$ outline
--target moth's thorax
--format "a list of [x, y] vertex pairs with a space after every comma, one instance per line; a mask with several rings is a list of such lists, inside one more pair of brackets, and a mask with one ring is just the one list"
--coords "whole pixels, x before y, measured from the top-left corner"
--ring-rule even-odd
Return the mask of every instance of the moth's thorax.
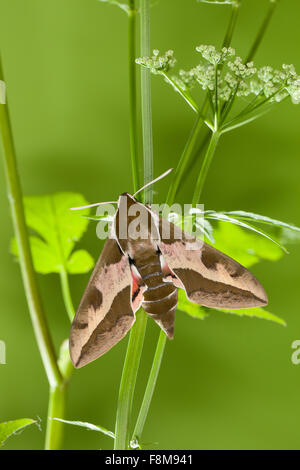
[[146, 250], [156, 250], [157, 243], [159, 239], [159, 235], [153, 216], [146, 206], [138, 202], [134, 197], [127, 193], [123, 193], [120, 197], [118, 203], [118, 207], [114, 223], [114, 230], [116, 239], [123, 252], [128, 254], [131, 257], [136, 256]]

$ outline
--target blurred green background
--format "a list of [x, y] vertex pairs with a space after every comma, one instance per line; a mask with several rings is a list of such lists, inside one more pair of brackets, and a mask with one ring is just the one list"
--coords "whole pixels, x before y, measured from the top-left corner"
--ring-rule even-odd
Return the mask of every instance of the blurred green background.
[[[115, 199], [122, 191], [132, 191], [129, 154], [127, 78], [127, 20], [122, 10], [91, 0], [0, 0], [0, 42], [9, 95], [11, 116], [24, 194], [28, 195], [67, 191], [81, 191], [90, 202]], [[201, 322], [177, 312], [174, 342], [168, 343], [144, 435], [144, 442], [157, 442], [160, 449], [299, 449], [300, 391], [300, 367], [291, 363], [291, 343], [300, 337], [299, 278], [300, 247], [292, 246], [289, 254], [276, 263], [264, 262], [252, 268], [267, 290], [270, 301], [269, 310], [287, 320], [287, 328], [266, 321], [216, 314]], [[299, 201], [300, 143], [300, 108], [286, 102], [276, 107], [275, 111], [252, 124], [226, 135], [218, 148], [203, 195], [206, 209], [249, 210], [300, 225]], [[0, 365], [0, 421], [26, 417], [41, 417], [44, 431], [48, 396], [48, 386], [34, 338], [21, 282], [19, 268], [9, 253], [12, 228], [5, 189], [4, 172], [0, 170], [0, 206], [2, 217], [0, 237], [1, 280], [0, 285], [1, 310], [0, 337], [7, 344], [7, 365]], [[152, 10], [152, 46], [162, 51], [173, 48], [180, 66], [189, 67], [196, 63], [197, 57], [193, 47], [202, 43], [219, 45], [223, 39], [230, 9], [198, 3], [194, 0], [162, 0]], [[113, 429], [120, 377], [127, 343], [126, 338], [102, 358], [75, 373], [70, 385], [66, 419], [88, 421]], [[173, 166], [179, 157], [194, 119], [193, 113], [162, 79], [153, 77], [153, 100], [155, 175]], [[281, 0], [256, 60], [258, 65], [292, 63], [300, 70], [299, 42], [300, 38], [299, 23], [300, 6], [298, 0]], [[38, 276], [50, 325], [57, 347], [69, 332], [69, 322], [64, 310], [57, 275]], [[239, 55], [245, 55], [266, 11], [268, 0], [244, 0], [233, 43]], [[69, 449], [112, 448], [110, 438], [66, 425], [65, 447]], [[141, 398], [159, 331], [154, 322], [149, 321], [136, 396]], [[8, 440], [7, 449], [43, 449], [44, 434], [33, 427]], [[95, 226], [91, 225], [81, 243], [97, 258], [102, 248], [95, 236]], [[74, 303], [78, 303], [89, 275], [71, 278]], [[181, 190], [178, 202], [190, 202], [191, 185], [190, 181]], [[156, 187], [162, 200], [169, 184], [166, 179]]]

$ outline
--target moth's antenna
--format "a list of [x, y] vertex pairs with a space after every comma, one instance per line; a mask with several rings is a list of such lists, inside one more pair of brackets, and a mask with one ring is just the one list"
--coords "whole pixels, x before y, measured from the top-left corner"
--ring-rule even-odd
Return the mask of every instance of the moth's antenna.
[[81, 210], [87, 208], [93, 207], [105, 204], [117, 204], [117, 201], [107, 201], [109, 202], [104, 202], [96, 203], [89, 205], [77, 207], [69, 208], [69, 210]]
[[134, 197], [140, 192], [149, 186], [168, 175], [173, 169], [174, 168], [172, 168], [168, 170], [155, 179], [145, 185], [141, 188], [133, 195]]

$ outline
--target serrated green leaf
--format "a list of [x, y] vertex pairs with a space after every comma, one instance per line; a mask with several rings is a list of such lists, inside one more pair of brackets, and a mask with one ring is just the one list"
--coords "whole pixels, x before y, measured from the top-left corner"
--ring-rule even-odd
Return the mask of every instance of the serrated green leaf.
[[71, 274], [85, 273], [90, 271], [94, 265], [94, 261], [90, 254], [85, 250], [78, 250], [74, 252], [73, 252], [67, 262], [67, 271]]
[[214, 235], [216, 242], [213, 246], [234, 259], [243, 265], [247, 267], [251, 266], [263, 259], [271, 261], [275, 261], [279, 259], [283, 256], [283, 251], [278, 246], [274, 244], [266, 238], [259, 237], [252, 232], [247, 231], [236, 225], [225, 223], [219, 223], [214, 231]]
[[0, 447], [4, 445], [5, 441], [11, 436], [20, 432], [25, 428], [30, 425], [36, 423], [36, 421], [31, 419], [27, 419], [23, 418], [25, 419], [19, 419], [0, 423]]
[[[33, 256], [34, 269], [38, 272], [44, 274], [48, 274], [54, 272], [59, 272], [59, 264], [55, 253], [50, 250], [48, 246], [43, 240], [39, 238], [34, 236], [30, 236], [29, 239], [32, 252]], [[18, 257], [18, 249], [17, 242], [14, 237], [11, 243], [11, 253]]]
[[273, 238], [268, 234], [260, 229], [258, 229], [248, 223], [246, 223], [241, 220], [231, 217], [230, 217], [224, 213], [212, 211], [205, 211], [205, 217], [211, 219], [213, 219], [237, 225], [264, 237], [273, 242], [274, 244], [279, 246], [284, 252], [288, 253], [285, 247], [279, 243], [280, 242]]
[[56, 418], [51, 418], [53, 419], [57, 421], [58, 421], [75, 426], [79, 426], [85, 428], [89, 430], [100, 432], [114, 439], [115, 439], [115, 437], [114, 433], [101, 426], [96, 425], [86, 422], [76, 421], [72, 421]]
[[[84, 197], [80, 194], [67, 192], [50, 195], [26, 197], [24, 199], [25, 213], [27, 225], [36, 232], [38, 236], [31, 236], [30, 241], [35, 271], [43, 274], [54, 273], [59, 273], [64, 269], [71, 274], [88, 272], [92, 267], [94, 263], [92, 257], [84, 250], [73, 251], [76, 242], [81, 238], [85, 231], [89, 222], [86, 218], [84, 218], [70, 210], [70, 207], [87, 205], [88, 204]], [[16, 240], [14, 239], [11, 246], [12, 253], [18, 256], [18, 250]], [[89, 213], [89, 209], [83, 209], [86, 215]]]
[[262, 308], [258, 307], [257, 308], [241, 309], [208, 309], [208, 310], [232, 314], [239, 316], [243, 316], [252, 317], [258, 318], [275, 322], [284, 326], [286, 326], [286, 325], [285, 321], [281, 318], [273, 314]]
[[300, 228], [294, 225], [265, 216], [249, 212], [243, 211], [223, 211], [222, 213], [229, 216], [239, 219], [244, 220], [250, 220], [253, 222], [265, 224], [280, 228], [289, 230], [293, 232], [297, 232], [300, 233]]
[[284, 320], [277, 316], [260, 307], [255, 308], [243, 309], [228, 309], [210, 308], [192, 303], [187, 298], [184, 290], [178, 289], [178, 296], [179, 300], [178, 305], [178, 309], [191, 316], [197, 318], [203, 319], [213, 313], [218, 312], [227, 313], [239, 316], [255, 317], [258, 318], [272, 321], [281, 325], [286, 326], [286, 324]]
[[181, 311], [195, 318], [202, 319], [203, 319], [208, 316], [208, 315], [207, 311], [206, 313], [203, 307], [198, 305], [191, 302], [187, 299], [185, 291], [181, 289], [178, 289], [178, 304], [177, 308]]

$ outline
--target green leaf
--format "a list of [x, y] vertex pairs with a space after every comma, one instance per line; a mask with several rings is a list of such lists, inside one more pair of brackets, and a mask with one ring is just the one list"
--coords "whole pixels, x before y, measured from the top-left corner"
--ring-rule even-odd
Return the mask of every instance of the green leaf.
[[92, 268], [94, 264], [94, 261], [90, 254], [85, 250], [78, 250], [71, 254], [71, 255], [67, 262], [67, 269], [70, 274], [84, 273], [89, 272]]
[[28, 426], [32, 424], [36, 423], [36, 421], [31, 419], [27, 419], [23, 418], [25, 419], [19, 419], [0, 423], [0, 447], [4, 445], [5, 441], [11, 436], [19, 433], [23, 430]]
[[179, 288], [178, 293], [179, 300], [178, 305], [178, 309], [191, 316], [197, 318], [203, 319], [208, 316], [212, 313], [217, 312], [228, 313], [233, 314], [239, 316], [243, 316], [254, 317], [262, 319], [269, 320], [282, 325], [287, 326], [284, 320], [262, 308], [256, 307], [258, 308], [240, 309], [228, 309], [210, 308], [195, 304], [189, 301], [186, 296], [185, 291]]
[[70, 421], [57, 418], [52, 418], [52, 419], [68, 424], [85, 428], [89, 430], [100, 432], [114, 439], [115, 439], [115, 437], [114, 433], [101, 426], [95, 425], [87, 422], [75, 421]]
[[285, 229], [289, 230], [293, 232], [297, 232], [300, 233], [300, 228], [292, 224], [288, 224], [288, 223], [257, 214], [249, 212], [243, 211], [225, 211], [227, 212], [222, 212], [223, 214], [234, 217], [234, 218], [242, 220], [250, 220], [254, 222], [266, 224]]
[[[76, 242], [80, 240], [86, 229], [89, 222], [86, 218], [82, 217], [69, 209], [76, 206], [83, 206], [88, 204], [84, 197], [80, 194], [68, 192], [64, 192], [51, 195], [25, 197], [24, 200], [26, 221], [28, 226], [36, 232], [36, 235], [30, 237], [30, 244], [33, 257], [34, 267], [37, 272], [44, 274], [61, 272], [63, 269], [72, 274], [79, 273], [87, 273], [93, 266], [94, 262], [91, 256], [84, 250], [73, 251]], [[13, 239], [11, 246], [12, 253], [18, 256], [17, 240]], [[88, 214], [90, 209], [84, 209], [84, 214]]]
[[245, 228], [256, 233], [257, 234], [262, 236], [268, 239], [281, 248], [284, 252], [288, 253], [285, 247], [282, 245], [268, 234], [261, 230], [253, 226], [238, 219], [231, 217], [230, 217], [224, 213], [212, 211], [205, 211], [205, 217], [211, 219], [220, 220], [218, 221], [228, 222], [235, 225]]
[[219, 223], [218, 226], [214, 231], [214, 235], [216, 242], [214, 246], [243, 265], [249, 267], [263, 259], [271, 261], [275, 261], [279, 259], [283, 256], [283, 252], [280, 247], [276, 245], [266, 238], [258, 237], [255, 233], [244, 230], [239, 226], [228, 223]]
[[273, 314], [262, 308], [258, 307], [257, 308], [243, 309], [207, 309], [210, 310], [214, 310], [218, 312], [220, 312], [232, 314], [240, 316], [243, 316], [254, 317], [271, 321], [286, 326], [286, 322], [281, 318]]
[[203, 307], [198, 305], [191, 302], [187, 299], [185, 291], [181, 289], [178, 289], [178, 304], [177, 308], [181, 311], [195, 318], [202, 319], [203, 319], [208, 316], [208, 315], [207, 311], [206, 313]]

